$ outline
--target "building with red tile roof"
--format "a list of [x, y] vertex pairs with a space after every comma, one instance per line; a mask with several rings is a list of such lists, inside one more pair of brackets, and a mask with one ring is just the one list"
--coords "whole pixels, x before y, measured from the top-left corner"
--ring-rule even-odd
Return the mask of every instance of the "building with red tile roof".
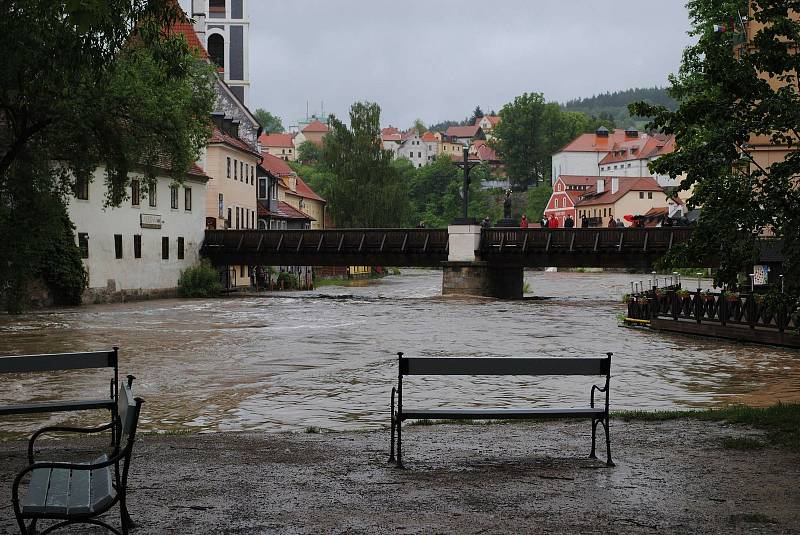
[[303, 142], [308, 141], [316, 145], [321, 146], [323, 142], [324, 137], [330, 132], [330, 128], [328, 126], [317, 119], [315, 119], [301, 130], [295, 140], [298, 147]]
[[480, 126], [474, 125], [467, 126], [450, 126], [445, 133], [445, 136], [451, 140], [465, 145], [469, 145], [474, 141], [480, 139], [486, 139], [485, 133]]
[[[270, 154], [264, 154], [261, 166], [268, 176], [275, 177], [277, 188], [274, 193], [266, 196], [270, 199], [287, 204], [308, 217], [309, 224], [308, 228], [316, 229], [324, 227], [326, 200], [313, 191], [307, 184], [290, 166], [285, 160]], [[278, 206], [272, 201], [272, 212], [277, 213]], [[265, 197], [263, 193], [259, 191], [259, 202]], [[266, 228], [276, 228], [270, 226], [270, 222], [266, 221]]]
[[259, 138], [259, 143], [262, 153], [267, 153], [287, 161], [296, 161], [297, 157], [294, 141], [295, 136], [293, 134], [281, 133], [264, 133]]

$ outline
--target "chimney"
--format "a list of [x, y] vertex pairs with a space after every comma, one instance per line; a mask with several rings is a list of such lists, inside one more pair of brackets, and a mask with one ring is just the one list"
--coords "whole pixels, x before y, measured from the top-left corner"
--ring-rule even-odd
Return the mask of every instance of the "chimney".
[[616, 194], [619, 189], [619, 178], [617, 177], [612, 177], [611, 180], [611, 194]]
[[636, 138], [639, 137], [639, 133], [637, 128], [635, 126], [631, 126], [625, 130], [625, 133], [626, 137]]
[[609, 136], [609, 130], [604, 126], [600, 126], [596, 131], [596, 136], [599, 137], [608, 138]]
[[211, 116], [212, 121], [215, 127], [221, 131], [223, 131], [224, 125], [224, 114], [222, 113], [212, 113]]
[[203, 7], [204, 0], [192, 0], [192, 15], [191, 17], [194, 21], [194, 30], [203, 45], [205, 46], [206, 13]]
[[605, 183], [604, 179], [598, 177], [596, 189], [596, 193], [599, 194], [604, 193], [605, 189], [605, 187], [604, 189]]

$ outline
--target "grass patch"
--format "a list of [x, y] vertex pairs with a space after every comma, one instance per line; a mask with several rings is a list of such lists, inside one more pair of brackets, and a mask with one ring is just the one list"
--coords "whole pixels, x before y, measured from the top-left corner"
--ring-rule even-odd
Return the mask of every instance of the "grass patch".
[[756, 408], [743, 405], [733, 405], [719, 409], [672, 411], [624, 411], [616, 412], [612, 415], [624, 421], [665, 421], [683, 419], [691, 419], [705, 421], [727, 422], [733, 424], [751, 426], [766, 431], [766, 444], [777, 446], [796, 453], [800, 453], [800, 403], [779, 403], [770, 407], [762, 408]]

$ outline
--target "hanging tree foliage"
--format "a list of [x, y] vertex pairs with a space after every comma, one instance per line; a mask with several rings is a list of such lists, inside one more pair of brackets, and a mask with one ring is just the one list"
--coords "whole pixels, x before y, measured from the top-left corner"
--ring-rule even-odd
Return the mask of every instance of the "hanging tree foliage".
[[[693, 191], [689, 207], [702, 207], [702, 214], [690, 243], [672, 258], [674, 262], [688, 266], [711, 251], [719, 251], [721, 263], [717, 283], [735, 283], [737, 271], [757, 258], [757, 237], [766, 230], [784, 241], [786, 289], [796, 294], [800, 292], [800, 155], [797, 149], [800, 138], [800, 58], [796, 47], [800, 40], [800, 0], [751, 0], [751, 40], [749, 44], [743, 31], [743, 17], [748, 16], [748, 2], [729, 0], [691, 0], [688, 6], [698, 44], [686, 49], [679, 73], [670, 77], [670, 95], [681, 103], [676, 111], [639, 102], [630, 107], [633, 114], [655, 117], [649, 126], [676, 137], [676, 151], [651, 163], [652, 171], [676, 177], [685, 175], [680, 188]], [[772, 150], [771, 162], [761, 156]]]
[[167, 168], [179, 180], [195, 161], [208, 136], [208, 119], [213, 103], [212, 69], [194, 55], [183, 37], [165, 29], [186, 18], [176, 1], [168, 0], [119, 0], [54, 2], [49, 0], [18, 0], [0, 3], [0, 49], [7, 51], [0, 58], [0, 176], [0, 297], [5, 297], [7, 309], [17, 310], [23, 305], [27, 286], [33, 278], [44, 278], [61, 304], [77, 303], [86, 284], [71, 225], [66, 215], [67, 199], [77, 182], [90, 181], [95, 168], [102, 164], [107, 172], [107, 205], [116, 206], [126, 198], [130, 171], [141, 171], [148, 181]]

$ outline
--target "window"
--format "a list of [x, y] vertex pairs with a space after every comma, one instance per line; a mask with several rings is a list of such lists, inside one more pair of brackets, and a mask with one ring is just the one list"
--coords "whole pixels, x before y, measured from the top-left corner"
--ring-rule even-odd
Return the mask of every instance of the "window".
[[261, 199], [266, 199], [267, 197], [267, 179], [265, 178], [259, 178], [258, 191], [258, 198]]
[[227, 157], [227, 178], [231, 179], [231, 158], [229, 157]]
[[140, 204], [140, 183], [138, 179], [136, 179], [131, 181], [131, 205], [138, 207]]
[[89, 258], [89, 253], [88, 242], [89, 238], [88, 233], [78, 233], [78, 245], [80, 252], [81, 258], [85, 259]]
[[648, 192], [648, 199], [653, 199], [653, 194], [652, 192]]
[[169, 258], [169, 238], [167, 237], [162, 237], [162, 259], [164, 260], [168, 260]]
[[89, 184], [88, 179], [77, 179], [73, 187], [73, 192], [76, 198], [82, 200], [88, 200], [89, 196]]
[[240, 162], [240, 177], [241, 181], [246, 182], [245, 169], [244, 162]]
[[238, 161], [236, 160], [234, 160], [233, 165], [234, 176], [234, 180], [238, 180]]
[[224, 216], [224, 198], [222, 193], [219, 194], [218, 202], [219, 218], [223, 218]]
[[277, 199], [277, 192], [278, 188], [277, 187], [277, 183], [274, 183], [272, 186], [272, 199], [275, 200]]
[[140, 235], [134, 235], [134, 257], [138, 259], [142, 258], [141, 257], [141, 240], [142, 236]]
[[115, 259], [123, 259], [123, 253], [122, 234], [114, 234]]
[[184, 259], [184, 238], [182, 237], [178, 237], [177, 240], [177, 257], [180, 261]]
[[192, 189], [190, 188], [185, 188], [184, 192], [185, 200], [185, 210], [187, 211], [191, 211], [192, 209]]
[[246, 266], [242, 265], [240, 267], [240, 277], [243, 278], [245, 277], [245, 267]]
[[236, 224], [235, 228], [238, 230], [240, 227], [240, 208], [238, 207], [236, 207]]
[[644, 192], [639, 192], [639, 197], [640, 199], [644, 199]]
[[251, 214], [251, 228], [255, 228], [255, 211], [251, 211], [250, 216]]
[[[255, 184], [255, 166], [251, 166], [251, 184]], [[291, 154], [291, 150], [290, 148], [290, 152]]]
[[149, 186], [148, 194], [149, 202], [150, 207], [157, 207], [157, 192], [156, 183], [152, 182]]
[[178, 195], [178, 187], [174, 185], [170, 186], [171, 208], [177, 210], [179, 206]]
[[[219, 34], [211, 34], [208, 38], [208, 54], [211, 59], [219, 68], [224, 69], [225, 67], [225, 46], [224, 37]], [[223, 10], [224, 12], [224, 5]]]
[[226, 228], [231, 228], [232, 218], [232, 209], [229, 207], [227, 210], [227, 218], [226, 222], [227, 224]]

